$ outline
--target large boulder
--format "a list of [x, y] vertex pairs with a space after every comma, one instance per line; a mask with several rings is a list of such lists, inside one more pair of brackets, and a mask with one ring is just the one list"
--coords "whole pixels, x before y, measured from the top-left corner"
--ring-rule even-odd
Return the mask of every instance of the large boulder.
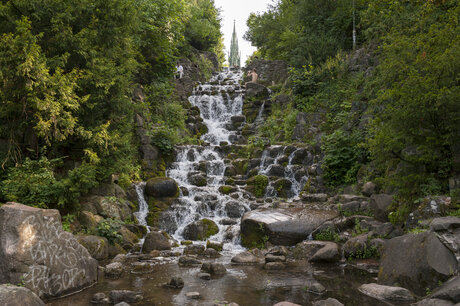
[[107, 259], [108, 257], [108, 244], [109, 246], [107, 239], [103, 237], [91, 235], [82, 235], [80, 236], [76, 236], [78, 242], [86, 248], [93, 258], [100, 260]]
[[268, 89], [264, 86], [260, 84], [251, 82], [247, 82], [249, 83], [246, 83], [246, 97], [249, 98], [255, 97], [260, 98], [268, 98], [269, 94], [269, 93]]
[[248, 212], [243, 215], [241, 225], [241, 234], [242, 244], [247, 247], [259, 246], [265, 242], [268, 241], [276, 245], [294, 245], [308, 238], [311, 233], [318, 227], [325, 222], [335, 218], [339, 215], [336, 211], [311, 209], [285, 208], [287, 209], [259, 209]]
[[458, 264], [456, 259], [452, 252], [446, 247], [441, 242], [435, 234], [431, 232], [425, 232], [418, 234], [409, 234], [389, 240], [385, 245], [381, 261], [379, 275], [379, 282], [386, 285], [392, 285], [396, 283], [410, 290], [419, 295], [425, 295], [427, 287], [430, 290], [438, 286], [438, 282], [443, 282], [456, 273]]
[[17, 286], [4, 284], [5, 285], [0, 285], [0, 305], [7, 306], [17, 306], [21, 305], [34, 306], [44, 306], [45, 304], [35, 293], [25, 287], [21, 287]]
[[404, 301], [413, 300], [414, 298], [410, 292], [410, 291], [404, 288], [398, 287], [386, 286], [373, 283], [368, 284], [363, 284], [357, 289], [364, 294], [381, 300], [397, 300]]
[[148, 180], [145, 188], [145, 192], [147, 196], [155, 197], [159, 198], [170, 197], [177, 197], [179, 194], [179, 187], [174, 179], [165, 177], [159, 177], [153, 178]]
[[374, 194], [371, 196], [370, 203], [370, 207], [374, 215], [377, 220], [385, 222], [389, 220], [388, 219], [389, 208], [392, 203], [393, 199], [393, 196], [386, 194]]
[[449, 300], [456, 303], [460, 303], [460, 276], [456, 276], [445, 283], [440, 287], [435, 290], [431, 297], [439, 299]]
[[56, 210], [35, 208], [16, 203], [8, 203], [0, 208], [0, 263], [0, 282], [17, 284], [23, 282], [25, 286], [40, 296], [45, 298], [56, 297], [77, 291], [92, 285], [97, 279], [97, 260], [91, 257], [87, 249], [80, 244], [71, 233], [65, 232], [62, 228], [60, 213]]
[[154, 250], [170, 250], [171, 246], [169, 240], [162, 232], [158, 232], [152, 231], [146, 235], [142, 249], [143, 254], [144, 253], [149, 253]]
[[217, 234], [219, 230], [217, 224], [213, 221], [209, 219], [203, 219], [192, 223], [186, 226], [183, 233], [183, 237], [188, 240], [205, 240], [213, 235]]
[[340, 255], [338, 246], [336, 243], [328, 241], [312, 241], [308, 240], [297, 244], [293, 251], [293, 254], [296, 259], [305, 259], [314, 262], [336, 262], [340, 260]]

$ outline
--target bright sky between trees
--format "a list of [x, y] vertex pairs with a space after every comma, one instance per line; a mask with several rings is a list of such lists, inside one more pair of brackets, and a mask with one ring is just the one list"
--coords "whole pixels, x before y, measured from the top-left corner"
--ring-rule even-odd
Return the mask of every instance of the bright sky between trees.
[[241, 52], [241, 65], [245, 64], [247, 57], [251, 55], [257, 48], [251, 46], [250, 42], [244, 40], [243, 36], [247, 29], [246, 22], [251, 12], [262, 12], [267, 10], [267, 6], [273, 2], [273, 0], [215, 0], [216, 7], [221, 9], [222, 23], [222, 31], [224, 35], [226, 57], [228, 57], [228, 53], [230, 49], [230, 44], [234, 20], [236, 21], [236, 30], [238, 38], [239, 48]]

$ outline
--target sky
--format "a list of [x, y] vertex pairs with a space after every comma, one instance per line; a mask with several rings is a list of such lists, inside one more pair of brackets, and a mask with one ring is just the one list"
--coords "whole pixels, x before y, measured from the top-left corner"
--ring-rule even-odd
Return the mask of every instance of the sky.
[[222, 32], [224, 35], [225, 48], [227, 57], [229, 52], [234, 20], [236, 23], [236, 32], [237, 32], [239, 48], [241, 52], [241, 65], [245, 65], [246, 59], [257, 49], [251, 46], [250, 42], [243, 39], [243, 35], [247, 30], [246, 22], [251, 12], [263, 12], [267, 10], [267, 6], [273, 2], [272, 0], [215, 0], [215, 6], [221, 9], [222, 25]]

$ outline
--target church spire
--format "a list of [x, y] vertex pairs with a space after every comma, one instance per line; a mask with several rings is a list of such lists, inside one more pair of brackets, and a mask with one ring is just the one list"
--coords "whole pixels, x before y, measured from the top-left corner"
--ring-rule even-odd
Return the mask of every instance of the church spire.
[[228, 60], [229, 64], [229, 68], [237, 66], [239, 67], [240, 65], [240, 54], [238, 46], [238, 40], [236, 32], [236, 23], [234, 19], [234, 27], [231, 42], [229, 59]]

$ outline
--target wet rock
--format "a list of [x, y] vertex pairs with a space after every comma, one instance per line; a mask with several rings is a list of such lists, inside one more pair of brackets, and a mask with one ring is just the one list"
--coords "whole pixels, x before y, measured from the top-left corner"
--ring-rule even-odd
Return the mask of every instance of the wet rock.
[[125, 227], [126, 226], [122, 226], [118, 232], [122, 237], [122, 241], [121, 243], [123, 248], [127, 250], [131, 250], [134, 246], [136, 244], [139, 242], [139, 239], [137, 235], [136, 235]]
[[119, 262], [109, 263], [105, 268], [105, 276], [111, 278], [118, 278], [122, 275], [123, 271], [123, 264]]
[[201, 279], [206, 280], [210, 280], [211, 278], [211, 274], [209, 273], [199, 273], [198, 276]]
[[460, 301], [460, 276], [456, 276], [440, 286], [441, 287], [437, 288], [431, 296], [433, 298], [448, 300], [453, 301], [451, 302], [459, 303]]
[[209, 248], [213, 249], [217, 251], [222, 251], [223, 249], [223, 242], [212, 241], [208, 240], [206, 244], [206, 248], [209, 249]]
[[202, 255], [205, 251], [205, 246], [203, 245], [189, 245], [187, 246], [186, 246], [183, 253], [185, 254], [183, 255]]
[[180, 277], [172, 277], [170, 281], [166, 284], [164, 285], [167, 287], [176, 289], [180, 289], [184, 287], [184, 282], [182, 278]]
[[44, 306], [45, 304], [35, 293], [25, 287], [21, 287], [8, 284], [2, 284], [0, 287], [0, 305], [11, 306], [18, 306], [22, 305], [33, 306]]
[[227, 218], [220, 221], [222, 222], [219, 222], [223, 225], [234, 225], [238, 223], [238, 221], [234, 219]]
[[228, 301], [221, 301], [214, 303], [213, 306], [239, 306], [238, 304], [233, 302], [229, 303]]
[[232, 186], [224, 185], [225, 186], [220, 186], [218, 190], [219, 190], [220, 193], [227, 195], [236, 191], [237, 190], [236, 187]]
[[108, 246], [109, 244], [106, 238], [98, 236], [88, 235], [84, 235], [86, 236], [76, 236], [78, 242], [86, 248], [92, 257], [98, 260], [103, 260], [108, 258]]
[[367, 182], [362, 186], [361, 191], [361, 193], [365, 196], [370, 197], [374, 194], [375, 194], [377, 189], [377, 185], [375, 183], [371, 182]]
[[81, 226], [89, 230], [96, 230], [99, 223], [105, 219], [103, 217], [88, 211], [81, 211], [78, 217], [78, 221], [79, 221]]
[[118, 262], [123, 264], [124, 263], [127, 261], [127, 255], [125, 254], [119, 254], [115, 256], [111, 261], [111, 263], [113, 263]]
[[431, 223], [430, 224], [430, 229], [434, 231], [451, 231], [460, 228], [460, 218], [452, 216], [448, 216], [446, 217], [441, 217], [433, 219]]
[[95, 294], [94, 294], [91, 300], [91, 303], [94, 304], [110, 304], [110, 300], [105, 293], [100, 292]]
[[202, 262], [196, 258], [195, 257], [185, 256], [181, 256], [179, 259], [179, 265], [186, 266], [191, 266], [200, 265]]
[[370, 207], [372, 211], [374, 216], [377, 220], [385, 222], [388, 221], [388, 215], [389, 211], [388, 210], [393, 200], [393, 196], [386, 194], [375, 194], [371, 196], [370, 203]]
[[135, 262], [131, 264], [132, 268], [131, 272], [135, 274], [145, 274], [152, 273], [154, 270], [154, 266], [152, 263], [146, 262]]
[[[335, 243], [327, 241], [304, 241], [297, 244], [293, 251], [294, 258], [298, 259], [302, 259], [311, 260], [314, 256], [316, 261], [321, 262], [321, 261], [326, 262], [330, 262], [337, 261], [336, 257], [331, 250], [338, 249], [338, 247]], [[323, 248], [327, 249], [318, 254]]]
[[331, 263], [333, 262], [337, 262], [340, 260], [340, 256], [338, 246], [336, 243], [330, 242], [326, 242], [323, 247], [316, 252], [310, 259], [311, 262], [327, 262]]
[[220, 256], [219, 252], [214, 249], [210, 248], [208, 249], [206, 249], [204, 253], [204, 256], [210, 258], [216, 258]]
[[157, 177], [151, 179], [147, 181], [145, 188], [145, 195], [158, 198], [171, 197], [177, 197], [179, 194], [179, 187], [175, 180], [171, 178], [165, 177]]
[[266, 263], [273, 262], [284, 262], [286, 261], [286, 257], [284, 256], [278, 256], [270, 254], [269, 254], [265, 256], [265, 261]]
[[241, 222], [241, 234], [242, 244], [247, 247], [252, 247], [262, 244], [267, 240], [276, 245], [294, 245], [308, 238], [311, 233], [324, 222], [333, 219], [338, 216], [338, 212], [325, 210], [307, 209], [288, 208], [284, 209], [258, 209], [245, 213]]
[[343, 304], [337, 300], [333, 298], [327, 298], [329, 299], [313, 302], [312, 306], [344, 306], [344, 304]]
[[0, 246], [0, 283], [10, 283], [15, 284], [23, 282], [25, 286], [41, 297], [55, 297], [74, 292], [91, 285], [97, 280], [97, 262], [82, 245], [78, 243], [74, 236], [62, 229], [61, 218], [59, 212], [53, 209], [40, 209], [16, 203], [8, 203], [0, 207], [0, 229], [1, 233]]
[[210, 266], [210, 273], [213, 275], [221, 275], [226, 273], [227, 271], [224, 265], [220, 263], [211, 263]]
[[251, 98], [255, 97], [260, 98], [268, 98], [269, 94], [268, 89], [264, 86], [260, 84], [251, 82], [247, 82], [249, 83], [246, 83], [246, 95], [245, 93], [246, 98]]
[[392, 285], [397, 283], [419, 295], [424, 295], [427, 288], [433, 289], [438, 286], [438, 282], [447, 280], [451, 274], [456, 273], [458, 265], [456, 258], [450, 250], [443, 245], [435, 234], [431, 232], [425, 232], [418, 234], [409, 234], [391, 239], [386, 243], [383, 255], [382, 254], [379, 276], [379, 282], [386, 285]]
[[282, 165], [276, 164], [272, 164], [274, 165], [271, 165], [267, 173], [268, 176], [284, 177], [285, 169]]
[[168, 238], [161, 232], [151, 231], [153, 232], [148, 233], [145, 238], [142, 249], [142, 252], [146, 254], [149, 253], [154, 250], [170, 250], [171, 246]]
[[260, 262], [262, 260], [260, 259], [251, 253], [247, 251], [246, 251], [244, 252], [243, 252], [234, 256], [231, 260], [232, 263], [237, 264], [247, 265], [256, 264]]
[[417, 209], [410, 213], [406, 222], [406, 227], [411, 228], [418, 227], [421, 221], [436, 218], [447, 214], [451, 206], [452, 199], [450, 197], [442, 196], [429, 196], [422, 199]]
[[317, 194], [302, 193], [301, 198], [302, 201], [305, 202], [309, 203], [320, 202], [326, 202], [328, 199], [328, 195], [323, 193]]
[[367, 234], [363, 234], [349, 239], [343, 246], [343, 253], [346, 258], [352, 257], [360, 257], [365, 251], [367, 247], [368, 236]]
[[186, 297], [192, 299], [200, 299], [201, 297], [200, 293], [198, 292], [188, 292], [187, 294], [186, 292]]
[[301, 306], [301, 305], [285, 301], [284, 301], [282, 302], [280, 302], [273, 305], [275, 306]]
[[125, 302], [121, 302], [113, 305], [116, 306], [129, 306], [131, 305]]
[[284, 246], [276, 246], [274, 247], [269, 249], [267, 254], [269, 254], [277, 256], [287, 256], [289, 254], [289, 250]]
[[190, 183], [191, 184], [195, 186], [202, 187], [207, 185], [207, 181], [205, 176], [201, 174], [195, 174], [193, 175], [189, 175], [188, 179]]
[[286, 268], [285, 264], [281, 262], [269, 262], [265, 264], [264, 267], [265, 270], [282, 270]]
[[368, 284], [363, 284], [357, 289], [364, 294], [381, 300], [397, 300], [404, 301], [413, 300], [414, 298], [410, 292], [410, 291], [404, 288], [400, 287], [396, 287], [380, 285], [375, 283]]
[[227, 214], [228, 217], [233, 218], [239, 218], [243, 215], [245, 211], [244, 206], [239, 203], [234, 201], [231, 201], [225, 204], [225, 210]]
[[112, 302], [115, 304], [123, 302], [130, 303], [136, 303], [142, 300], [142, 296], [139, 294], [133, 291], [127, 290], [114, 290], [110, 291], [109, 296]]
[[183, 238], [190, 240], [205, 240], [213, 235], [218, 234], [218, 227], [215, 222], [209, 219], [202, 219], [202, 220], [194, 222], [186, 226], [183, 233]]
[[320, 295], [326, 292], [326, 288], [323, 285], [316, 281], [308, 281], [306, 287], [307, 292], [310, 292], [315, 294]]
[[274, 182], [273, 186], [275, 189], [277, 193], [278, 197], [285, 198], [289, 197], [290, 196], [292, 192], [291, 193], [292, 182], [289, 180], [285, 178], [280, 178]]
[[414, 304], [411, 305], [415, 306], [454, 306], [454, 304], [453, 302], [439, 299], [433, 299], [429, 298], [431, 299], [425, 299], [418, 302]]

